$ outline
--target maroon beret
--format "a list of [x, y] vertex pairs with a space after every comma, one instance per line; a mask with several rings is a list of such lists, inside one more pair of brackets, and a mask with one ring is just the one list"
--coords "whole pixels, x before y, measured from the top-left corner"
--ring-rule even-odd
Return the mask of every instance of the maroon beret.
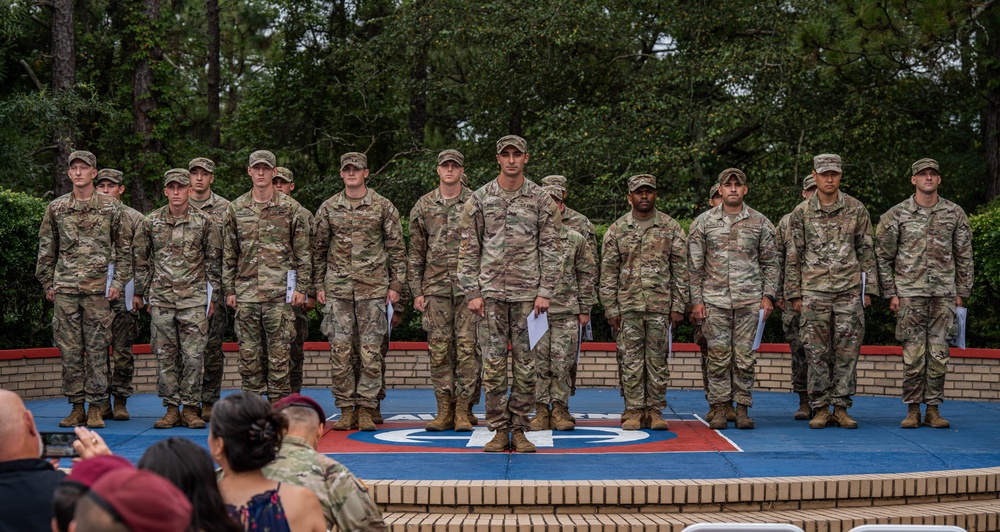
[[291, 406], [296, 406], [310, 408], [314, 410], [319, 414], [321, 422], [325, 422], [327, 418], [323, 409], [314, 399], [299, 393], [295, 393], [282, 398], [274, 404], [273, 408], [275, 412], [279, 412], [284, 409]]
[[83, 486], [89, 489], [95, 482], [108, 473], [120, 469], [135, 469], [132, 463], [123, 457], [112, 455], [103, 455], [83, 460], [74, 465], [70, 473], [64, 480], [64, 482], [74, 482]]
[[91, 488], [89, 495], [118, 520], [122, 522], [133, 532], [174, 532], [186, 530], [189, 526], [192, 514], [192, 505], [185, 495], [168, 480], [147, 470], [119, 469], [103, 475]]

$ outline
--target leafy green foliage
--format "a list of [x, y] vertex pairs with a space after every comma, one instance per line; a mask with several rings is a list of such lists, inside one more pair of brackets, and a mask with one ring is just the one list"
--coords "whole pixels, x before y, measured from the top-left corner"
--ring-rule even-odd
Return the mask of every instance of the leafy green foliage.
[[0, 188], [0, 242], [4, 243], [0, 258], [0, 328], [5, 332], [0, 337], [0, 349], [6, 349], [38, 346], [39, 338], [51, 338], [51, 307], [44, 304], [44, 296], [34, 275], [38, 246], [38, 229], [44, 215], [46, 204], [42, 201], [25, 194]]

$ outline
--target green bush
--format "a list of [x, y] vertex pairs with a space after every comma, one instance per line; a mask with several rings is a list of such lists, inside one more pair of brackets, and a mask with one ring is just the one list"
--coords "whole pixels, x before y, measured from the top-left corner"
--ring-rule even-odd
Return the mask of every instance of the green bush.
[[0, 349], [35, 347], [42, 345], [51, 345], [51, 307], [45, 304], [44, 296], [35, 275], [38, 240], [38, 229], [44, 215], [46, 202], [28, 195], [0, 188], [0, 240], [3, 244], [0, 254], [0, 327], [4, 332], [0, 337]]
[[997, 308], [1000, 297], [1000, 203], [992, 203], [992, 208], [970, 217], [970, 223], [973, 235], [973, 248], [975, 256], [975, 280], [972, 294], [966, 304], [969, 310], [967, 330], [967, 345], [974, 347], [983, 347], [996, 348], [1000, 347], [1000, 313]]

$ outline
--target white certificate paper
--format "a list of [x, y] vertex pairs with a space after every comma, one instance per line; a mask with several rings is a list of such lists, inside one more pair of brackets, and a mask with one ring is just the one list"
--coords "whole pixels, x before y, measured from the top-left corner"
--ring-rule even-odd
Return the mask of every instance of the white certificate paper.
[[756, 333], [755, 336], [752, 348], [752, 352], [758, 350], [760, 347], [764, 330], [765, 316], [765, 310], [760, 308]]
[[213, 293], [213, 288], [210, 282], [206, 282], [207, 303], [206, 304], [206, 317], [210, 310], [210, 306], [212, 301]]
[[668, 325], [668, 360], [672, 360], [672, 323], [671, 321]]
[[956, 309], [957, 334], [950, 344], [961, 349], [966, 349], [966, 335], [967, 313], [967, 308], [959, 306]]
[[133, 309], [133, 299], [135, 288], [134, 278], [128, 281], [124, 288], [124, 294], [126, 310], [131, 312]]
[[108, 270], [106, 282], [106, 286], [105, 297], [108, 297], [114, 274], [115, 270], [115, 264], [108, 264]]
[[527, 325], [529, 340], [529, 349], [534, 349], [538, 342], [549, 328], [547, 316], [547, 312], [543, 312], [536, 317], [533, 309], [527, 316]]
[[286, 295], [286, 303], [292, 303], [293, 295], [294, 291], [296, 291], [297, 275], [297, 270], [288, 270], [287, 274]]
[[394, 307], [392, 303], [386, 300], [387, 312], [387, 338], [391, 338], [392, 324], [392, 319], [394, 315]]

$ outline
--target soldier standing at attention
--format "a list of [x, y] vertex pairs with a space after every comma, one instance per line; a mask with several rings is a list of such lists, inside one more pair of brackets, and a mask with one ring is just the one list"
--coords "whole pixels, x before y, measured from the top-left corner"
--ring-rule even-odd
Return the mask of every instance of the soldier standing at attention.
[[472, 397], [478, 388], [482, 362], [476, 356], [476, 332], [475, 315], [467, 310], [467, 303], [458, 281], [457, 268], [461, 234], [459, 224], [464, 206], [472, 192], [460, 182], [464, 173], [464, 156], [455, 149], [441, 151], [437, 158], [438, 187], [418, 200], [410, 212], [410, 243], [408, 257], [408, 279], [416, 310], [423, 313], [422, 324], [427, 331], [432, 379], [437, 406], [437, 415], [425, 428], [429, 431], [455, 430], [461, 432], [472, 432], [471, 407], [479, 397]]
[[[351, 151], [341, 157], [341, 175], [346, 188], [324, 202], [316, 213], [313, 251], [317, 302], [324, 305], [323, 328], [330, 340], [332, 365], [332, 390], [336, 405], [343, 412], [333, 430], [350, 430], [355, 421], [361, 431], [378, 430], [373, 418], [383, 380], [380, 347], [388, 332], [387, 305], [399, 301], [406, 279], [406, 252], [398, 212], [391, 202], [365, 185], [369, 173], [366, 154]], [[352, 338], [356, 331], [359, 339], [361, 372], [356, 379], [352, 364]], [[360, 407], [356, 420], [354, 406]]]
[[[570, 431], [575, 429], [575, 420], [568, 411], [568, 403], [572, 389], [571, 370], [576, 360], [582, 328], [589, 322], [591, 308], [596, 302], [595, 286], [597, 275], [596, 261], [588, 240], [578, 232], [562, 224], [560, 231], [562, 246], [560, 276], [549, 307], [549, 329], [536, 345], [536, 361], [535, 416], [531, 423], [531, 430], [549, 430]], [[542, 188], [556, 204], [561, 214], [566, 208], [564, 202], [565, 190], [557, 185], [549, 185]]]
[[289, 370], [290, 347], [294, 337], [294, 314], [291, 307], [303, 305], [311, 280], [312, 268], [309, 245], [309, 227], [298, 202], [275, 189], [272, 182], [276, 161], [272, 152], [262, 150], [251, 153], [247, 170], [252, 179], [253, 189], [231, 202], [227, 211], [224, 228], [223, 281], [227, 305], [236, 311], [236, 331], [240, 346], [239, 363], [243, 391], [267, 395], [272, 404], [290, 393]]
[[620, 370], [625, 399], [625, 411], [622, 417], [622, 429], [637, 430], [644, 427], [656, 430], [667, 430], [669, 425], [662, 417], [662, 411], [666, 406], [665, 395], [669, 371], [667, 362], [669, 329], [683, 321], [687, 295], [686, 239], [682, 228], [674, 219], [656, 209], [656, 178], [648, 173], [628, 178], [629, 201], [632, 210], [614, 222], [604, 235], [600, 287], [600, 295], [609, 324], [617, 334], [618, 350], [622, 357]]
[[[785, 340], [789, 343], [791, 358], [793, 391], [799, 395], [799, 406], [793, 416], [794, 420], [810, 420], [813, 416], [808, 393], [808, 365], [804, 347], [800, 334], [800, 314], [784, 301], [784, 272], [786, 251], [785, 238], [791, 213], [781, 217], [775, 233], [775, 240], [779, 261], [779, 269], [781, 276], [778, 286], [777, 300], [775, 305], [782, 310], [781, 317]], [[810, 174], [804, 177], [801, 194], [806, 201], [816, 193], [817, 185], [815, 178]]]
[[[109, 367], [110, 375], [109, 395], [114, 396], [114, 407], [113, 412], [110, 399], [103, 407], [102, 418], [120, 421], [128, 420], [127, 401], [134, 391], [132, 384], [135, 368], [132, 347], [138, 335], [139, 322], [138, 309], [134, 307], [131, 311], [126, 308], [125, 297], [121, 297], [110, 303], [115, 316], [112, 328], [111, 354]], [[97, 173], [96, 184], [97, 191], [121, 201], [121, 196], [125, 189], [121, 172], [114, 169], [102, 169]], [[144, 218], [144, 214], [122, 203], [126, 224], [122, 229], [128, 231], [130, 241], [140, 229]], [[130, 259], [132, 263], [132, 271], [135, 271], [134, 249]]]
[[[210, 421], [212, 407], [220, 398], [224, 364], [223, 343], [228, 325], [229, 309], [226, 304], [224, 291], [220, 285], [213, 292], [213, 300], [215, 304], [215, 311], [209, 319], [208, 339], [204, 354], [204, 367], [202, 389], [201, 416], [204, 421]], [[219, 226], [222, 232], [225, 215], [230, 202], [213, 192], [211, 188], [214, 181], [215, 163], [209, 159], [200, 157], [191, 160], [188, 166], [191, 183], [191, 190], [188, 201], [194, 207], [209, 215], [213, 222]]]
[[[289, 372], [290, 388], [292, 393], [299, 393], [302, 387], [304, 354], [304, 343], [308, 337], [308, 315], [316, 306], [315, 294], [312, 288], [308, 288], [306, 303], [300, 306], [293, 307], [295, 318], [295, 330], [294, 341], [291, 347]], [[294, 176], [290, 169], [283, 167], [276, 167], [272, 183], [275, 189], [291, 198], [291, 192], [295, 189]], [[310, 246], [311, 242], [313, 220], [313, 214], [307, 209], [300, 206], [300, 215], [307, 221], [306, 225], [309, 229]]]
[[[119, 201], [97, 192], [93, 184], [97, 173], [95, 155], [86, 151], [73, 151], [68, 158], [69, 167], [67, 173], [73, 184], [71, 192], [52, 201], [47, 207], [39, 232], [39, 249], [35, 275], [42, 285], [47, 300], [54, 302], [53, 337], [56, 347], [61, 349], [63, 392], [73, 406], [70, 414], [58, 424], [62, 427], [72, 427], [85, 424], [91, 428], [104, 428], [102, 410], [108, 400], [108, 350], [114, 318], [109, 302], [118, 299], [128, 279], [132, 278], [131, 259], [115, 263], [115, 257], [131, 257], [131, 242], [123, 207]], [[113, 278], [108, 282], [108, 264], [116, 264]], [[92, 405], [88, 413], [85, 409], [84, 402]]]
[[745, 173], [735, 168], [728, 168], [720, 173], [718, 180], [723, 203], [697, 217], [690, 228], [687, 260], [690, 285], [690, 300], [694, 317], [702, 322], [702, 331], [708, 344], [708, 388], [709, 402], [715, 410], [710, 426], [719, 431], [727, 427], [727, 410], [736, 402], [736, 426], [740, 429], [754, 429], [754, 421], [748, 416], [748, 408], [752, 407], [755, 357], [752, 349], [760, 310], [764, 311], [765, 321], [773, 310], [773, 302], [779, 278], [777, 251], [774, 242], [774, 227], [764, 215], [746, 205], [743, 200], [748, 190]]
[[920, 403], [927, 405], [923, 423], [934, 428], [947, 428], [951, 425], [938, 412], [944, 397], [944, 384], [950, 352], [946, 338], [955, 321], [956, 309], [970, 295], [974, 278], [974, 271], [971, 230], [966, 213], [956, 204], [939, 196], [938, 191], [941, 179], [937, 161], [925, 157], [913, 163], [911, 182], [916, 188], [914, 194], [885, 213], [881, 218], [876, 231], [876, 251], [881, 287], [884, 297], [890, 298], [890, 308], [897, 316], [896, 340], [902, 342], [904, 369], [902, 397], [908, 408], [908, 414], [901, 424], [901, 428], [917, 428], [921, 423]]
[[[537, 316], [547, 311], [558, 280], [561, 249], [559, 234], [560, 224], [553, 201], [540, 187], [524, 177], [524, 168], [529, 158], [525, 139], [509, 134], [497, 141], [496, 150], [500, 174], [474, 193], [466, 203], [461, 219], [462, 241], [459, 257], [458, 274], [470, 311], [479, 317], [477, 335], [483, 354], [483, 383], [486, 399], [486, 421], [494, 436], [484, 447], [484, 452], [498, 452], [513, 449], [519, 452], [535, 452], [535, 447], [524, 434], [531, 429], [529, 418], [534, 402], [535, 384], [535, 354], [529, 347], [527, 316], [532, 313]], [[511, 345], [513, 381], [508, 391], [508, 345]]]
[[[857, 423], [848, 413], [856, 386], [856, 366], [864, 333], [864, 307], [870, 305], [870, 296], [878, 294], [872, 228], [867, 210], [860, 201], [839, 191], [842, 174], [840, 155], [822, 154], [815, 157], [812, 175], [818, 183], [817, 194], [802, 203], [791, 213], [786, 237], [785, 298], [794, 311], [801, 313], [800, 332], [809, 364], [808, 370], [810, 405], [815, 413], [809, 428], [822, 429], [831, 421], [846, 429], [857, 428]], [[835, 408], [831, 420], [830, 405]]]
[[[221, 287], [221, 269], [222, 247], [221, 228], [205, 213], [189, 205], [190, 173], [182, 167], [165, 172], [164, 191], [169, 203], [147, 215], [135, 246], [137, 267], [134, 307], [141, 308], [144, 298], [148, 301], [151, 318], [151, 347], [158, 364], [158, 393], [167, 409], [167, 413], [153, 424], [155, 429], [164, 429], [183, 425], [189, 428], [205, 428], [206, 422], [200, 417], [199, 406], [202, 396], [204, 354], [210, 317], [215, 312], [215, 302], [208, 299], [207, 284]], [[178, 410], [183, 404], [183, 414]]]

